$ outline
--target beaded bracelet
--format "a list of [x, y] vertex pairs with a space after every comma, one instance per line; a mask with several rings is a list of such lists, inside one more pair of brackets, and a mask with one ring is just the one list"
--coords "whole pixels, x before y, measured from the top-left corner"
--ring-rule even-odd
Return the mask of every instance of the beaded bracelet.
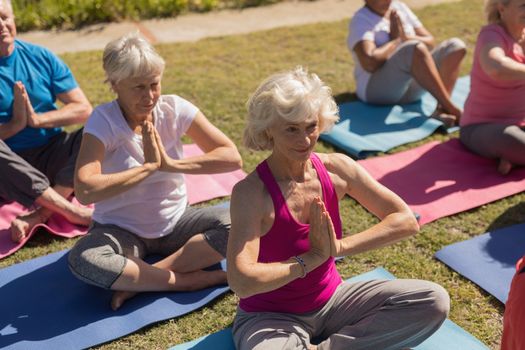
[[301, 266], [303, 274], [302, 275], [300, 278], [304, 278], [307, 274], [307, 269], [306, 264], [302, 258], [298, 256], [294, 256], [293, 259]]

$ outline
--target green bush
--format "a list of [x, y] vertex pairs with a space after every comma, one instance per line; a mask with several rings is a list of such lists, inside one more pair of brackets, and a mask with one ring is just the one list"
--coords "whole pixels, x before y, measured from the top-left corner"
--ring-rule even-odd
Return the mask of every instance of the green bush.
[[242, 8], [256, 6], [278, 2], [283, 0], [121, 0], [117, 1], [113, 0], [12, 0], [14, 10], [17, 20], [17, 27], [20, 32], [38, 29], [76, 29], [89, 24], [105, 22], [154, 18], [171, 17], [187, 11], [204, 12], [220, 8]]

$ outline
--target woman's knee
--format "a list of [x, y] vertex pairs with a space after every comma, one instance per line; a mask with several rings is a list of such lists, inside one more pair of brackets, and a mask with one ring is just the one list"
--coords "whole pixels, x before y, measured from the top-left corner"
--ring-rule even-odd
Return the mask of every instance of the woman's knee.
[[512, 162], [513, 163], [521, 165], [525, 164], [525, 131], [519, 127], [514, 125], [508, 125], [503, 131], [501, 136], [501, 140], [495, 144], [497, 150], [497, 154], [498, 158], [503, 158]]
[[465, 43], [461, 39], [457, 38], [451, 38], [444, 43], [443, 54], [442, 58], [438, 57], [437, 56], [436, 61], [440, 66], [439, 61], [443, 65], [443, 61], [447, 61], [454, 65], [458, 67], [463, 59], [466, 55], [467, 51]]
[[108, 245], [96, 245], [91, 242], [91, 237], [87, 236], [78, 242], [70, 251], [68, 257], [68, 266], [72, 273], [79, 279], [85, 282], [108, 290], [121, 273], [124, 267], [126, 260], [124, 256], [118, 254]]
[[405, 51], [411, 52], [412, 51], [421, 44], [421, 42], [417, 40], [407, 40], [400, 45], [397, 50], [398, 51], [404, 52]]
[[229, 227], [224, 226], [218, 227], [207, 231], [203, 233], [205, 239], [209, 245], [223, 257], [226, 257], [227, 249], [229, 234]]
[[229, 207], [217, 206], [219, 207], [210, 207], [197, 209], [196, 213], [197, 213], [196, 219], [198, 222], [193, 229], [196, 233], [202, 233], [205, 239], [210, 246], [222, 256], [225, 257], [226, 253], [227, 242], [231, 225], [231, 220], [229, 211]]
[[428, 59], [428, 58], [432, 56], [428, 48], [423, 42], [418, 41], [414, 44], [413, 51], [413, 61], [420, 61]]
[[463, 53], [463, 55], [465, 55], [467, 51], [465, 42], [459, 38], [455, 37], [451, 38], [446, 41], [446, 50], [451, 53], [458, 52]]
[[428, 282], [429, 296], [432, 300], [426, 314], [429, 322], [434, 322], [437, 324], [441, 324], [448, 316], [450, 308], [450, 298], [448, 293], [443, 287], [438, 284], [432, 282]]
[[212, 207], [207, 210], [206, 216], [202, 219], [208, 222], [207, 227], [208, 225], [208, 230], [229, 232], [231, 225], [231, 221], [230, 212], [228, 207]]
[[229, 208], [223, 210], [218, 213], [217, 218], [217, 226], [225, 230], [229, 231], [231, 226], [231, 218]]
[[400, 45], [394, 53], [389, 60], [393, 60], [399, 62], [400, 65], [404, 64], [407, 66], [404, 68], [410, 68], [412, 64], [416, 51], [421, 50], [419, 46], [422, 42], [415, 40], [408, 40]]

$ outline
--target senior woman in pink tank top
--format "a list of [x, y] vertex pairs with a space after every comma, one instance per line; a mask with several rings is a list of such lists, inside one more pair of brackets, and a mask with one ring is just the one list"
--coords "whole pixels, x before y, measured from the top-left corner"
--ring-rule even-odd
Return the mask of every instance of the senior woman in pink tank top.
[[[377, 182], [350, 158], [342, 154], [317, 154], [313, 152], [320, 133], [331, 127], [338, 118], [336, 105], [327, 86], [315, 75], [299, 68], [271, 76], [259, 86], [248, 103], [248, 120], [244, 136], [244, 145], [255, 150], [271, 150], [271, 155], [233, 189], [231, 204], [232, 222], [227, 252], [228, 264], [228, 282], [241, 299], [233, 329], [235, 345], [239, 349], [401, 349], [418, 345], [438, 329], [449, 311], [449, 295], [442, 287], [431, 282], [416, 280], [377, 280], [353, 283], [343, 283], [334, 263], [334, 257], [349, 256], [393, 243], [418, 232], [418, 225], [407, 205], [395, 194]], [[343, 237], [338, 201], [346, 195], [351, 196], [382, 220], [363, 232]], [[312, 345], [312, 338], [321, 339], [318, 345]]]
[[514, 165], [525, 165], [525, 57], [524, 49], [525, 45], [525, 0], [487, 0], [484, 5], [489, 24], [483, 27], [480, 32], [477, 40], [471, 74], [471, 90], [465, 104], [464, 114], [461, 120], [461, 133], [460, 137], [463, 144], [473, 152], [485, 157], [498, 160], [498, 171], [503, 174], [507, 174]]

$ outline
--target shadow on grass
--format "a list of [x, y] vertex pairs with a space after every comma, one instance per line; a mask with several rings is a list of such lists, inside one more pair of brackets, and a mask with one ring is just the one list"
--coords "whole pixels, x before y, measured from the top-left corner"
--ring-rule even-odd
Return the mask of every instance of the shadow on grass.
[[352, 92], [345, 92], [335, 95], [334, 98], [335, 102], [339, 105], [343, 103], [358, 101], [359, 100], [356, 94]]
[[513, 225], [525, 222], [525, 202], [522, 202], [508, 209], [499, 216], [488, 226], [487, 231], [488, 232], [504, 227]]

